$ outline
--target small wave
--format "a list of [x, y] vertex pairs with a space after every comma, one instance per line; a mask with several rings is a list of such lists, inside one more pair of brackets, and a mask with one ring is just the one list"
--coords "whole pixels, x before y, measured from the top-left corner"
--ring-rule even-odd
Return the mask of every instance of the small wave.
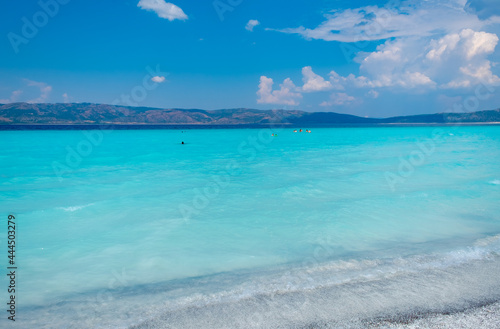
[[[188, 298], [172, 300], [163, 303], [157, 314], [151, 313], [152, 318], [132, 328], [163, 328], [167, 317], [172, 327], [195, 328], [201, 323], [210, 323], [203, 328], [303, 328], [305, 323], [314, 323], [311, 328], [324, 322], [324, 328], [331, 327], [368, 328], [362, 322], [355, 326], [352, 319], [380, 319], [380, 315], [394, 317], [416, 313], [429, 314], [454, 312], [460, 308], [465, 309], [494, 300], [498, 300], [498, 282], [495, 275], [499, 269], [498, 257], [488, 261], [479, 255], [465, 255], [466, 251], [444, 255], [445, 268], [442, 267], [443, 257], [412, 257], [402, 260], [390, 261], [382, 261], [372, 269], [373, 263], [364, 264], [358, 261], [340, 266], [350, 270], [360, 268], [365, 270], [354, 273], [358, 280], [342, 278], [341, 273], [331, 272], [322, 276], [306, 273], [296, 278], [300, 286], [290, 290], [285, 284], [294, 277], [286, 276], [278, 280], [264, 280], [265, 278], [251, 278], [247, 283], [221, 293], [210, 294], [205, 293], [193, 294]], [[468, 261], [463, 262], [464, 255]]]
[[[38, 309], [30, 314], [31, 318], [36, 319], [37, 329], [54, 328], [53, 320], [47, 321], [46, 312], [57, 312], [63, 314], [58, 320], [68, 322], [81, 321], [81, 315], [93, 323], [87, 327], [136, 328], [165, 328], [167, 318], [172, 328], [199, 328], [199, 323], [205, 323], [204, 328], [230, 329], [245, 328], [303, 328], [305, 323], [331, 323], [333, 327], [366, 328], [365, 322], [351, 325], [352, 319], [380, 319], [380, 315], [394, 317], [406, 314], [452, 312], [458, 307], [466, 308], [500, 298], [500, 284], [497, 279], [500, 263], [498, 255], [500, 235], [479, 239], [472, 244], [449, 252], [415, 255], [406, 257], [339, 260], [315, 264], [306, 263], [302, 266], [286, 265], [273, 269], [254, 272], [222, 273], [211, 276], [184, 279], [171, 282], [127, 287], [120, 291], [113, 291], [113, 302], [100, 304], [97, 312], [94, 303], [70, 303]], [[93, 301], [97, 292], [92, 291], [85, 300]], [[130, 314], [132, 309], [136, 315], [123, 317], [119, 315]]]
[[490, 184], [496, 185], [500, 185], [500, 180], [499, 179], [495, 179], [497, 180], [490, 181]]
[[57, 209], [61, 209], [68, 212], [72, 212], [77, 211], [82, 209], [93, 205], [93, 203], [91, 203], [91, 204], [75, 206], [65, 207], [60, 207]]
[[500, 235], [494, 235], [496, 236], [492, 236], [480, 239], [476, 241], [474, 245], [477, 246], [483, 247], [491, 245], [495, 243], [500, 242]]
[[[246, 278], [243, 282], [232, 284], [225, 282], [226, 289], [212, 293], [192, 294], [183, 298], [173, 301], [169, 308], [201, 307], [219, 303], [236, 302], [257, 296], [271, 296], [292, 293], [309, 293], [318, 289], [340, 289], [349, 285], [366, 284], [374, 284], [388, 280], [395, 280], [399, 277], [406, 276], [413, 277], [430, 273], [446, 273], [456, 271], [456, 268], [463, 267], [467, 268], [471, 264], [494, 260], [500, 238], [500, 234], [478, 240], [471, 246], [443, 253], [436, 253], [403, 257], [376, 259], [359, 259], [341, 260], [295, 267], [277, 269], [252, 275], [239, 273]], [[223, 277], [218, 277], [223, 281]]]

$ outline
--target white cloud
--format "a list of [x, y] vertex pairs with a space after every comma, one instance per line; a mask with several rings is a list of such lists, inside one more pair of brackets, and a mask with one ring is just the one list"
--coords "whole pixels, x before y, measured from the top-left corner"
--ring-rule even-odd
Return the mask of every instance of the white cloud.
[[345, 93], [335, 93], [330, 95], [330, 99], [331, 100], [322, 102], [320, 105], [321, 106], [327, 107], [337, 105], [346, 105], [351, 103], [355, 101], [357, 99], [356, 98]]
[[421, 49], [425, 46], [425, 42], [412, 38], [405, 38], [390, 41], [378, 46], [375, 52], [367, 53], [359, 53], [357, 59], [360, 63], [360, 71], [362, 74], [360, 77], [348, 76], [348, 81], [358, 87], [380, 88], [387, 87], [394, 87], [411, 88], [427, 86], [428, 87], [435, 87], [436, 83], [423, 70], [420, 64], [421, 60]]
[[[343, 90], [343, 92], [333, 93], [328, 101], [322, 102], [322, 106], [357, 104], [362, 97], [378, 98], [382, 92], [429, 93], [449, 89], [472, 88], [480, 84], [489, 85], [500, 85], [497, 63], [491, 61], [489, 57], [494, 54], [500, 38], [494, 32], [500, 22], [500, 17], [491, 14], [485, 19], [479, 18], [474, 11], [467, 8], [466, 3], [477, 2], [486, 3], [494, 0], [427, 0], [425, 1], [403, 1], [395, 8], [381, 8], [374, 6], [336, 11], [325, 15], [326, 20], [316, 28], [308, 29], [303, 27], [279, 30], [282, 32], [299, 34], [307, 39], [316, 39], [328, 41], [341, 41], [340, 47], [347, 46], [352, 48], [355, 63], [360, 64], [357, 71], [343, 76], [334, 71], [330, 72], [329, 79], [316, 74], [310, 66], [302, 67], [303, 85], [299, 91], [306, 93]], [[366, 52], [361, 50], [374, 43], [363, 42], [353, 43], [362, 40], [385, 40], [377, 46], [374, 51]]]
[[399, 85], [406, 88], [414, 88], [420, 86], [435, 87], [436, 85], [437, 84], [426, 75], [420, 72], [404, 72], [406, 73], [402, 75], [400, 79], [396, 81], [396, 85]]
[[40, 96], [37, 98], [27, 101], [29, 103], [43, 103], [47, 101], [50, 94], [52, 90], [52, 86], [47, 85], [46, 83], [42, 82], [33, 81], [28, 79], [24, 79], [28, 86], [39, 88], [40, 92]]
[[246, 24], [245, 29], [252, 32], [254, 28], [255, 27], [261, 24], [260, 23], [258, 20], [248, 20], [250, 21]]
[[361, 74], [358, 76], [350, 75], [346, 77], [342, 77], [337, 74], [336, 79], [345, 86], [373, 88], [396, 87], [408, 89], [417, 88], [421, 89], [448, 88], [466, 88], [474, 86], [480, 83], [497, 84], [500, 80], [492, 71], [492, 64], [486, 57], [494, 52], [499, 39], [495, 34], [465, 29], [456, 33], [451, 33], [437, 39], [421, 38], [399, 38], [387, 41], [383, 44], [379, 45], [375, 51], [370, 53], [360, 52], [355, 60], [360, 63], [359, 70]]
[[303, 92], [307, 92], [322, 91], [332, 89], [332, 85], [329, 80], [328, 82], [322, 77], [318, 75], [313, 72], [312, 67], [308, 66], [302, 69], [303, 80], [304, 84], [302, 88]]
[[374, 90], [371, 90], [366, 94], [370, 97], [375, 99], [379, 97], [379, 92], [378, 92]]
[[421, 45], [420, 43], [414, 44], [410, 39], [403, 39], [401, 40], [389, 41], [377, 47], [376, 51], [369, 53], [363, 53], [359, 54], [357, 59], [360, 63], [360, 71], [361, 75], [357, 76], [350, 74], [345, 77], [338, 74], [334, 71], [330, 72], [331, 80], [346, 88], [381, 88], [394, 87], [406, 89], [417, 88], [435, 88], [437, 85], [423, 68], [421, 64], [422, 56], [418, 50]]
[[443, 88], [468, 88], [476, 85], [480, 83], [486, 85], [498, 85], [500, 82], [500, 78], [492, 73], [491, 68], [491, 63], [488, 61], [484, 61], [481, 63], [473, 64], [469, 64], [466, 66], [460, 67], [460, 71], [464, 74], [462, 76], [455, 79], [444, 85]]
[[16, 90], [12, 92], [10, 98], [6, 99], [0, 99], [0, 103], [2, 104], [13, 103], [17, 101], [19, 97], [22, 93], [24, 91], [20, 90]]
[[294, 84], [290, 78], [285, 79], [281, 85], [279, 90], [273, 90], [274, 80], [265, 76], [261, 76], [260, 79], [259, 89], [257, 92], [258, 97], [257, 103], [262, 104], [274, 104], [289, 105], [294, 106], [299, 105], [298, 100], [302, 98], [302, 96], [300, 93], [296, 92], [297, 88]]
[[165, 77], [163, 76], [155, 76], [151, 78], [151, 82], [152, 81], [156, 83], [163, 83], [165, 81]]
[[500, 78], [492, 72], [493, 65], [487, 58], [495, 49], [500, 39], [494, 34], [465, 29], [457, 33], [451, 33], [437, 39], [421, 38], [399, 38], [387, 41], [377, 47], [375, 51], [367, 53], [360, 52], [355, 60], [359, 63], [359, 75], [350, 74], [344, 77], [333, 71], [329, 73], [329, 81], [317, 74], [308, 66], [302, 68], [303, 84], [300, 90], [307, 93], [328, 91], [334, 89], [348, 91], [344, 93], [335, 93], [330, 101], [323, 102], [321, 106], [343, 105], [355, 101], [346, 93], [351, 93], [356, 89], [371, 89], [364, 94], [372, 98], [378, 98], [380, 93], [379, 89], [402, 90], [411, 90], [415, 92], [423, 92], [439, 88], [444, 89], [470, 88], [479, 84], [500, 85]]
[[460, 39], [459, 34], [450, 34], [437, 41], [432, 39], [431, 43], [431, 50], [427, 53], [426, 58], [430, 60], [441, 60], [441, 56], [446, 52], [449, 53], [453, 51], [456, 47]]
[[419, 36], [430, 36], [440, 33], [446, 33], [455, 32], [464, 28], [479, 29], [487, 25], [498, 22], [498, 17], [481, 21], [474, 13], [466, 10], [464, 0], [429, 0], [427, 1], [401, 1], [397, 7], [387, 7], [367, 6], [362, 8], [333, 11], [325, 16], [325, 21], [315, 28], [306, 28], [302, 26], [297, 28], [274, 29], [276, 31], [300, 35], [308, 39], [318, 39], [328, 41], [355, 42], [369, 40], [382, 40], [392, 38]]
[[70, 98], [68, 94], [66, 93], [65, 92], [62, 96], [63, 100], [64, 103], [68, 103], [70, 102]]
[[465, 44], [467, 59], [483, 54], [492, 54], [499, 40], [498, 36], [494, 34], [490, 33], [482, 32], [476, 32], [470, 29], [464, 29], [460, 34], [461, 38], [465, 40]]
[[467, 88], [481, 83], [488, 84], [496, 84], [500, 82], [500, 78], [494, 74], [491, 69], [492, 65], [487, 56], [493, 53], [498, 43], [499, 39], [497, 35], [491, 33], [481, 32], [477, 32], [470, 29], [465, 29], [459, 33], [447, 35], [438, 40], [432, 40], [430, 49], [426, 56], [431, 62], [437, 62], [429, 65], [438, 75], [448, 77], [448, 81], [442, 81], [443, 88]]
[[163, 0], [140, 0], [137, 6], [144, 10], [153, 11], [161, 18], [167, 19], [171, 21], [178, 19], [179, 20], [187, 20], [188, 16], [185, 14], [181, 8], [171, 3], [167, 2]]
[[[38, 97], [25, 102], [32, 103], [43, 103], [47, 101], [49, 97], [53, 87], [43, 82], [39, 82], [27, 79], [22, 79], [26, 85], [26, 86], [31, 87], [38, 89], [39, 93], [40, 93]], [[21, 88], [20, 90], [16, 90], [12, 92], [10, 98], [6, 99], [0, 99], [0, 103], [13, 103], [19, 101], [26, 101], [24, 100], [19, 100], [19, 96], [25, 92]], [[31, 91], [28, 93], [31, 94]]]

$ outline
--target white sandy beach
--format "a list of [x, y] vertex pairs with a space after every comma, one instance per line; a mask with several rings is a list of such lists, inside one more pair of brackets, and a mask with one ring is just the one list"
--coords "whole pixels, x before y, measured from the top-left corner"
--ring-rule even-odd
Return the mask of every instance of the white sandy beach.
[[489, 305], [471, 309], [461, 312], [450, 314], [439, 314], [431, 315], [416, 319], [406, 324], [400, 323], [394, 323], [390, 321], [380, 321], [369, 326], [370, 328], [383, 329], [453, 329], [469, 329], [492, 328], [500, 328], [500, 303], [498, 302]]

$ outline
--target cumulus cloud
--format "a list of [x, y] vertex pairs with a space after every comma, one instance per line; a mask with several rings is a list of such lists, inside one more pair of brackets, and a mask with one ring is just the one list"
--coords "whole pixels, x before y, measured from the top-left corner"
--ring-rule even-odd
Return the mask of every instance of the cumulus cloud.
[[261, 24], [260, 23], [258, 20], [248, 20], [250, 21], [246, 24], [245, 29], [252, 32], [254, 28], [255, 27]]
[[339, 75], [334, 72], [330, 74], [333, 79], [345, 87], [372, 88], [398, 87], [407, 89], [466, 88], [480, 84], [500, 84], [500, 78], [492, 72], [492, 64], [487, 57], [494, 52], [499, 40], [495, 34], [465, 29], [457, 33], [451, 33], [437, 39], [419, 38], [401, 38], [387, 41], [383, 44], [379, 45], [375, 51], [368, 53], [360, 52], [355, 60], [360, 64], [359, 70], [361, 74], [357, 76], [351, 74], [345, 77]]
[[165, 77], [163, 76], [155, 76], [151, 78], [151, 82], [152, 81], [156, 83], [163, 83], [165, 81]]
[[357, 87], [381, 88], [386, 87], [399, 87], [403, 88], [428, 87], [435, 87], [436, 83], [424, 72], [418, 62], [420, 57], [419, 52], [420, 43], [414, 44], [414, 40], [401, 40], [389, 41], [377, 47], [376, 51], [369, 53], [361, 53], [358, 58], [361, 64], [360, 71], [364, 74], [358, 77], [348, 75], [347, 80]]
[[481, 83], [485, 85], [498, 85], [500, 82], [500, 78], [492, 73], [491, 69], [491, 65], [489, 61], [485, 61], [480, 64], [469, 64], [463, 67], [460, 67], [460, 71], [463, 75], [451, 81], [443, 86], [445, 88], [468, 88], [475, 85]]
[[314, 73], [311, 66], [307, 66], [302, 69], [303, 80], [304, 84], [302, 88], [303, 92], [309, 92], [322, 91], [332, 89], [332, 85], [329, 80], [328, 82], [322, 77]]
[[38, 88], [40, 92], [40, 96], [34, 99], [28, 101], [28, 103], [43, 103], [47, 101], [50, 94], [52, 90], [52, 86], [45, 84], [47, 83], [34, 81], [28, 79], [24, 79], [28, 86], [34, 87]]
[[[500, 85], [497, 63], [491, 61], [489, 57], [494, 54], [500, 38], [494, 32], [500, 22], [500, 2], [496, 0], [431, 0], [421, 1], [409, 0], [400, 2], [396, 8], [371, 6], [354, 9], [333, 11], [325, 15], [325, 21], [316, 27], [309, 28], [301, 27], [276, 30], [280, 32], [298, 34], [308, 40], [340, 41], [340, 47], [350, 47], [351, 54], [345, 54], [348, 61], [352, 59], [359, 65], [357, 71], [350, 74], [341, 75], [332, 70], [327, 77], [316, 74], [310, 66], [302, 67], [303, 85], [299, 91], [304, 93], [323, 92], [334, 90], [343, 91], [333, 93], [328, 101], [322, 102], [322, 106], [358, 104], [360, 97], [378, 98], [383, 91], [419, 93], [451, 89], [472, 88], [480, 84], [489, 85]], [[363, 51], [371, 43], [360, 41], [381, 40], [375, 50]], [[499, 11], [494, 10], [484, 17], [478, 16], [482, 10], [485, 14], [490, 7]]]
[[170, 21], [177, 20], [175, 19], [182, 20], [187, 20], [188, 16], [184, 13], [182, 9], [174, 4], [167, 2], [163, 0], [140, 0], [137, 6], [142, 9], [150, 11], [154, 11], [160, 18], [168, 19]]
[[450, 53], [450, 52], [454, 51], [457, 45], [460, 40], [460, 36], [457, 34], [450, 34], [438, 40], [432, 40], [430, 46], [431, 49], [429, 51], [426, 55], [427, 59], [432, 60], [441, 60], [441, 56], [446, 52]]
[[257, 92], [258, 97], [257, 103], [262, 104], [274, 104], [287, 105], [294, 106], [299, 105], [299, 101], [303, 96], [298, 92], [296, 92], [297, 88], [290, 78], [285, 79], [281, 85], [279, 90], [273, 90], [274, 80], [265, 76], [261, 76], [260, 79], [259, 89]]
[[470, 59], [475, 56], [483, 54], [492, 54], [499, 40], [498, 36], [494, 34], [490, 33], [482, 32], [476, 32], [470, 29], [466, 29], [461, 32], [460, 36], [465, 42], [464, 46], [467, 50], [467, 59]]
[[[355, 60], [359, 63], [359, 75], [350, 74], [343, 76], [334, 71], [330, 71], [328, 80], [314, 72], [311, 66], [302, 67], [303, 85], [299, 91], [308, 93], [334, 90], [348, 90], [350, 94], [354, 89], [370, 89], [365, 92], [367, 97], [378, 98], [380, 93], [379, 89], [404, 90], [412, 90], [418, 92], [437, 89], [450, 89], [469, 88], [479, 84], [492, 85], [500, 85], [500, 78], [492, 72], [493, 64], [486, 58], [494, 52], [500, 38], [492, 33], [474, 31], [470, 29], [464, 29], [457, 33], [451, 33], [435, 39], [421, 38], [399, 38], [387, 41], [377, 47], [374, 52], [360, 52]], [[284, 99], [279, 95], [285, 95], [289, 92], [293, 91], [295, 86], [272, 92], [272, 79], [264, 77], [261, 81], [261, 91], [268, 90], [261, 99], [269, 99], [274, 103], [281, 103], [276, 99]], [[344, 105], [355, 102], [354, 97], [344, 93], [334, 93], [329, 101], [322, 102], [322, 106]], [[286, 98], [291, 102], [295, 102], [295, 98]]]
[[487, 56], [493, 53], [498, 43], [499, 39], [497, 35], [491, 33], [481, 32], [477, 32], [470, 29], [465, 29], [459, 33], [447, 35], [438, 40], [431, 40], [430, 49], [425, 56], [429, 61], [428, 65], [433, 71], [442, 76], [447, 76], [449, 81], [443, 81], [444, 88], [466, 88], [480, 83], [487, 84], [496, 84], [500, 82], [500, 78], [492, 73], [492, 63], [488, 60]]
[[10, 97], [7, 99], [0, 99], [0, 103], [3, 104], [12, 103], [16, 102], [19, 98], [23, 91], [21, 90], [16, 90], [12, 92]]
[[397, 7], [387, 7], [369, 6], [353, 9], [333, 11], [325, 15], [325, 21], [315, 28], [306, 28], [302, 26], [295, 28], [274, 29], [275, 31], [300, 35], [307, 39], [316, 39], [328, 41], [355, 42], [370, 40], [382, 40], [391, 38], [425, 36], [431, 36], [437, 33], [446, 33], [455, 32], [464, 28], [479, 29], [487, 25], [499, 22], [498, 17], [485, 20], [481, 20], [474, 14], [466, 10], [464, 0], [431, 0], [427, 1], [402, 1]]

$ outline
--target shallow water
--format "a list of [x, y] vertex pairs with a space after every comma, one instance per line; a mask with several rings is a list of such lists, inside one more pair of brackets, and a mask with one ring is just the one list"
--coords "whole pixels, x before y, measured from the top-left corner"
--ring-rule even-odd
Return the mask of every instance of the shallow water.
[[[124, 328], [134, 325], [158, 328], [203, 328], [299, 327], [315, 323], [362, 320], [382, 313], [443, 310], [498, 299], [500, 239], [500, 127], [316, 128], [310, 133], [293, 133], [293, 129], [90, 131], [0, 131], [0, 192], [1, 226], [6, 227], [7, 214], [15, 214], [17, 223], [18, 324], [26, 328]], [[0, 323], [10, 325], [3, 316]], [[5, 276], [0, 283], [7, 286]]]

